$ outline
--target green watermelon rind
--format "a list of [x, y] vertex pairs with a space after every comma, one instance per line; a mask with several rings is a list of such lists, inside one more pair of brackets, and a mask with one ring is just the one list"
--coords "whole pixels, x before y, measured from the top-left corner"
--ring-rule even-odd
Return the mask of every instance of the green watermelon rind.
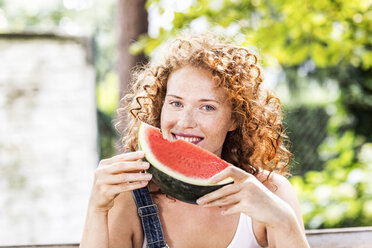
[[138, 140], [140, 150], [145, 151], [145, 157], [148, 162], [153, 166], [157, 168], [157, 169], [165, 174], [170, 176], [179, 181], [184, 182], [191, 185], [206, 186], [226, 185], [227, 184], [232, 182], [233, 180], [230, 178], [225, 179], [215, 184], [213, 184], [209, 183], [208, 179], [198, 178], [193, 178], [185, 176], [178, 172], [173, 170], [159, 162], [156, 158], [151, 152], [151, 148], [147, 145], [145, 135], [142, 129], [148, 127], [153, 128], [153, 127], [145, 123], [141, 122], [139, 129], [139, 133]]
[[155, 183], [163, 192], [172, 197], [178, 200], [192, 204], [196, 204], [196, 200], [201, 197], [226, 185], [230, 183], [228, 183], [223, 185], [219, 185], [203, 186], [190, 184], [176, 179], [170, 176], [159, 170], [155, 166], [151, 166], [147, 171], [153, 175], [152, 179]]

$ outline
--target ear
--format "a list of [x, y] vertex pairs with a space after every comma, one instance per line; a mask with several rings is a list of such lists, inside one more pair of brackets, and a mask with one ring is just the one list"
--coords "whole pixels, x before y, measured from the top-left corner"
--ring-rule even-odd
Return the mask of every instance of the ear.
[[236, 121], [233, 117], [231, 120], [230, 127], [228, 131], [234, 131], [237, 127], [238, 126]]

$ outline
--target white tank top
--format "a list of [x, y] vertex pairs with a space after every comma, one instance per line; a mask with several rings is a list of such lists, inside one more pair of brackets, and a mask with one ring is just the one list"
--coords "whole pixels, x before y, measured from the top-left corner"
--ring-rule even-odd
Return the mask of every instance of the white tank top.
[[[228, 246], [227, 248], [258, 248], [262, 247], [258, 244], [253, 231], [252, 218], [242, 213], [240, 215], [238, 226], [232, 241], [231, 242]], [[146, 238], [146, 236], [143, 244], [143, 248], [146, 248], [147, 243]]]

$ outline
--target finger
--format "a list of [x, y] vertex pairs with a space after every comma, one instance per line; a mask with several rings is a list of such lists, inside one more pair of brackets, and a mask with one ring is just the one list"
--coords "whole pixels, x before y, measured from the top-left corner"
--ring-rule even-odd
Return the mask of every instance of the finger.
[[119, 184], [110, 186], [110, 189], [108, 190], [108, 194], [112, 196], [116, 196], [116, 195], [126, 191], [130, 191], [144, 187], [148, 184], [148, 181], [139, 181], [141, 182], [125, 183]]
[[197, 200], [197, 203], [202, 205], [207, 204], [218, 199], [229, 195], [234, 194], [240, 191], [240, 186], [237, 184], [229, 184], [217, 190], [205, 195]]
[[231, 178], [235, 180], [233, 181], [241, 181], [245, 179], [249, 174], [243, 170], [235, 166], [231, 165], [219, 173], [215, 175], [211, 178], [209, 180], [210, 183], [217, 183], [221, 181], [230, 177]]
[[150, 165], [148, 162], [136, 161], [127, 161], [125, 162], [116, 162], [109, 166], [107, 166], [107, 172], [113, 174], [121, 173], [126, 172], [142, 171], [148, 169]]
[[218, 199], [216, 200], [203, 205], [203, 207], [221, 207], [230, 205], [235, 204], [239, 202], [239, 198], [235, 195], [229, 195], [231, 196], [226, 196]]
[[152, 175], [148, 173], [120, 173], [122, 174], [108, 175], [102, 179], [102, 182], [108, 184], [112, 184], [131, 183], [143, 181], [150, 181], [152, 177]]
[[238, 204], [234, 204], [228, 207], [225, 207], [225, 209], [221, 211], [222, 216], [223, 215], [228, 215], [239, 214], [243, 211], [241, 211], [241, 207], [239, 206], [239, 202]]
[[143, 151], [135, 151], [137, 152], [132, 152], [120, 154], [107, 159], [105, 159], [101, 160], [100, 165], [106, 165], [111, 164], [115, 162], [126, 161], [135, 161], [144, 158], [145, 154]]

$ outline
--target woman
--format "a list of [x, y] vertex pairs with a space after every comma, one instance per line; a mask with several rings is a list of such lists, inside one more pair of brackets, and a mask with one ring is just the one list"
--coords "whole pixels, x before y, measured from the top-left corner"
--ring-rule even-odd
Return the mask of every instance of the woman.
[[[128, 130], [121, 132], [123, 144], [127, 152], [101, 161], [95, 173], [95, 179], [91, 194], [83, 237], [80, 247], [120, 248], [129, 247], [145, 247], [146, 242], [131, 191], [149, 185], [153, 200], [157, 204], [166, 242], [171, 248], [194, 247], [238, 248], [267, 246], [272, 247], [309, 247], [305, 237], [300, 208], [293, 189], [285, 176], [290, 155], [283, 144], [284, 134], [282, 130], [280, 103], [277, 98], [265, 94], [261, 88], [262, 72], [257, 63], [257, 57], [246, 49], [222, 42], [209, 36], [193, 36], [172, 40], [158, 58], [154, 59], [135, 74], [132, 94], [126, 97], [127, 109], [119, 109], [118, 131], [122, 130], [121, 125], [127, 120]], [[212, 178], [210, 182], [215, 183], [229, 177], [234, 178], [234, 183], [201, 197], [195, 205], [184, 203], [167, 196], [159, 191], [148, 173], [140, 173], [150, 167], [148, 163], [141, 161], [145, 153], [137, 151], [137, 133], [140, 120], [160, 128], [164, 137], [170, 140], [183, 139], [193, 143], [221, 157], [233, 165]]]

